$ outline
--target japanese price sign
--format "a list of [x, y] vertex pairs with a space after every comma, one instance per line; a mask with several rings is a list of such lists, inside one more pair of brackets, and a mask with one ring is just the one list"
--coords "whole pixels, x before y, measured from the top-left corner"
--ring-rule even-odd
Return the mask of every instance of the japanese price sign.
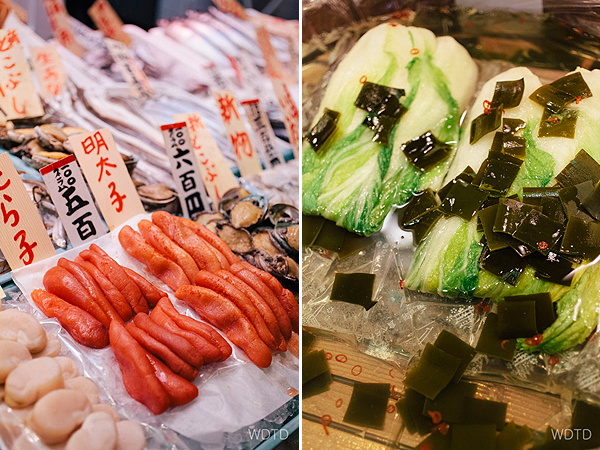
[[59, 54], [55, 45], [48, 45], [41, 47], [30, 47], [31, 61], [38, 80], [43, 98], [47, 99], [53, 96], [58, 96], [61, 92], [64, 84], [67, 78], [66, 73]]
[[121, 155], [117, 149], [109, 129], [102, 129], [93, 132], [76, 134], [68, 138], [73, 148], [77, 159], [105, 220], [111, 230], [135, 215], [143, 213], [144, 209]]
[[193, 149], [194, 148], [206, 189], [211, 199], [215, 209], [224, 193], [233, 188], [237, 188], [240, 185], [230, 169], [228, 164], [206, 126], [202, 122], [200, 114], [196, 113], [190, 114], [176, 114], [172, 116], [175, 121], [186, 123], [191, 139]]
[[245, 124], [239, 114], [233, 92], [226, 90], [221, 91], [213, 92], [213, 96], [217, 104], [222, 119], [225, 125], [228, 136], [234, 150], [238, 163], [241, 175], [245, 177], [258, 173], [262, 170], [258, 157], [254, 150], [247, 132]]
[[290, 142], [296, 158], [298, 158], [299, 144], [299, 112], [294, 100], [291, 95], [286, 83], [282, 79], [276, 78], [272, 78], [271, 80], [282, 112], [284, 117], [284, 121]]
[[12, 29], [0, 29], [0, 109], [7, 120], [30, 117], [37, 117], [44, 114], [44, 110], [37, 94], [25, 55], [16, 30]]
[[244, 7], [240, 3], [235, 0], [214, 0], [214, 2], [220, 10], [225, 12], [230, 13], [239, 18], [248, 21], [249, 17]]
[[272, 45], [270, 39], [269, 34], [265, 27], [260, 26], [256, 28], [257, 42], [263, 54], [266, 64], [267, 72], [271, 78], [282, 78], [286, 76], [286, 73], [281, 62], [278, 58]]
[[80, 57], [85, 53], [85, 49], [78, 43], [73, 33], [70, 22], [69, 16], [65, 7], [61, 0], [42, 0], [52, 29], [55, 37], [59, 43], [73, 53]]
[[0, 248], [12, 270], [34, 263], [55, 255], [55, 250], [40, 216], [7, 153], [2, 153], [0, 157]]
[[229, 84], [225, 78], [222, 75], [219, 70], [214, 63], [212, 63], [204, 67], [208, 74], [211, 79], [211, 86], [216, 87], [221, 90], [229, 89]]
[[256, 138], [255, 141], [256, 145], [265, 165], [270, 168], [283, 163], [284, 159], [275, 146], [275, 136], [267, 115], [261, 107], [258, 99], [243, 101], [242, 104], [246, 112], [246, 116], [251, 125], [254, 134]]
[[123, 30], [123, 22], [107, 0], [96, 0], [88, 10], [88, 14], [92, 19], [95, 24], [104, 34], [108, 38], [119, 41], [128, 46], [131, 44], [132, 40], [130, 36], [125, 32]]
[[105, 227], [91, 195], [85, 183], [83, 176], [74, 156], [71, 155], [44, 167], [40, 171], [48, 191], [56, 208], [71, 243], [76, 247], [88, 241], [105, 234]]
[[132, 94], [137, 97], [148, 97], [153, 91], [144, 72], [139, 67], [131, 55], [127, 47], [121, 42], [107, 38], [105, 41], [111, 55], [117, 64], [125, 80], [130, 86]]
[[166, 148], [177, 189], [184, 216], [190, 219], [195, 214], [203, 211], [209, 209], [208, 200], [196, 154], [193, 147], [191, 138], [187, 128], [186, 122], [180, 122], [161, 126]]

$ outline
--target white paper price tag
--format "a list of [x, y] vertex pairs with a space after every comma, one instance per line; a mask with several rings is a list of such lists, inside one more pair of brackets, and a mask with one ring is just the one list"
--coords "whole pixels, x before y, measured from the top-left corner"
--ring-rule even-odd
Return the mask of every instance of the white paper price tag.
[[266, 167], [271, 168], [284, 162], [284, 158], [280, 153], [275, 146], [275, 136], [267, 115], [261, 107], [258, 99], [243, 101], [242, 104], [245, 110], [247, 119], [250, 123], [255, 137], [255, 142], [257, 149], [261, 156]]

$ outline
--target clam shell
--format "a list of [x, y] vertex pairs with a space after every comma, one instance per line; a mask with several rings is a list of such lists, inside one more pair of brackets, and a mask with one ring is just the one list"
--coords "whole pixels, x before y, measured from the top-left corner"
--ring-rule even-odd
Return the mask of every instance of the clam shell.
[[228, 245], [231, 250], [237, 253], [245, 253], [252, 252], [254, 248], [252, 237], [248, 231], [236, 228], [226, 223], [221, 223], [216, 226], [218, 236]]

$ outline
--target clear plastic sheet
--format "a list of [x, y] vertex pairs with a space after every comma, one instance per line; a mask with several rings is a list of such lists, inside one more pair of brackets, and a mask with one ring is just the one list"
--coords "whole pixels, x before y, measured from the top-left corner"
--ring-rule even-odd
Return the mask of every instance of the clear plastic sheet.
[[[166, 432], [183, 436], [192, 442], [201, 443], [203, 448], [225, 448], [230, 440], [237, 441], [251, 440], [251, 434], [239, 431], [262, 420], [274, 412], [279, 413], [269, 420], [280, 425], [288, 416], [288, 408], [280, 410], [298, 391], [298, 359], [289, 352], [274, 354], [271, 366], [266, 369], [260, 369], [250, 362], [240, 349], [232, 345], [233, 353], [229, 359], [203, 368], [195, 382], [199, 390], [198, 398], [184, 406], [172, 409], [161, 415], [155, 417], [142, 405], [128, 395], [122, 383], [122, 377], [112, 350], [108, 348], [95, 350], [84, 347], [74, 341], [62, 328], [58, 334], [63, 345], [83, 368], [83, 373], [102, 387], [104, 401], [114, 406], [121, 416], [144, 423], [160, 434]], [[12, 301], [16, 307], [32, 311], [39, 320], [45, 317], [32, 302], [30, 295], [35, 288], [43, 288], [42, 279], [46, 270], [55, 265], [60, 256], [72, 260], [85, 247], [80, 247], [13, 272], [13, 279], [23, 294]], [[146, 272], [142, 264], [132, 258], [123, 250], [118, 241], [119, 228], [95, 242], [120, 263], [127, 266], [148, 278], [158, 287], [169, 294], [170, 299], [179, 311], [197, 319], [196, 313], [174, 297], [172, 291], [163, 283]], [[131, 219], [124, 224], [137, 228], [137, 223], [144, 218], [151, 218], [148, 213]], [[45, 319], [44, 322], [59, 327], [54, 319]]]

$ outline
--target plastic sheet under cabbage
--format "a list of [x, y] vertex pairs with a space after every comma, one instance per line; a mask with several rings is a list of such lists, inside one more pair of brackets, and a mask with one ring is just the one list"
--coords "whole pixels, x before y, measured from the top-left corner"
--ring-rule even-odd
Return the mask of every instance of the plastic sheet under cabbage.
[[[194, 441], [202, 443], [203, 448], [224, 448], [227, 433], [233, 433], [262, 419], [289, 401], [293, 392], [299, 388], [298, 359], [289, 352], [274, 354], [271, 366], [266, 369], [260, 369], [250, 362], [243, 352], [232, 344], [233, 354], [226, 361], [205, 366], [194, 383], [199, 389], [198, 398], [184, 406], [170, 409], [162, 415], [154, 416], [142, 405], [131, 398], [123, 386], [121, 373], [111, 348], [98, 350], [90, 349], [76, 342], [62, 329], [59, 334], [63, 347], [68, 349], [83, 368], [83, 373], [97, 383], [103, 392], [103, 400], [113, 406], [122, 417], [143, 422], [157, 429], [170, 429]], [[171, 300], [179, 311], [197, 319], [196, 313], [175, 298], [172, 292], [164, 283], [147, 273], [143, 265], [129, 256], [122, 248], [118, 241], [118, 233], [122, 226], [129, 225], [136, 229], [139, 220], [152, 218], [148, 213], [133, 218], [112, 232], [98, 239], [96, 243], [121, 264], [129, 267], [148, 278], [159, 288], [168, 293]], [[31, 293], [34, 289], [43, 288], [43, 275], [62, 257], [72, 260], [87, 246], [83, 246], [13, 272], [13, 279], [29, 303], [18, 307], [35, 310], [37, 318], [41, 319], [45, 317], [35, 306], [31, 299]], [[45, 323], [56, 323], [54, 319], [45, 319]]]

